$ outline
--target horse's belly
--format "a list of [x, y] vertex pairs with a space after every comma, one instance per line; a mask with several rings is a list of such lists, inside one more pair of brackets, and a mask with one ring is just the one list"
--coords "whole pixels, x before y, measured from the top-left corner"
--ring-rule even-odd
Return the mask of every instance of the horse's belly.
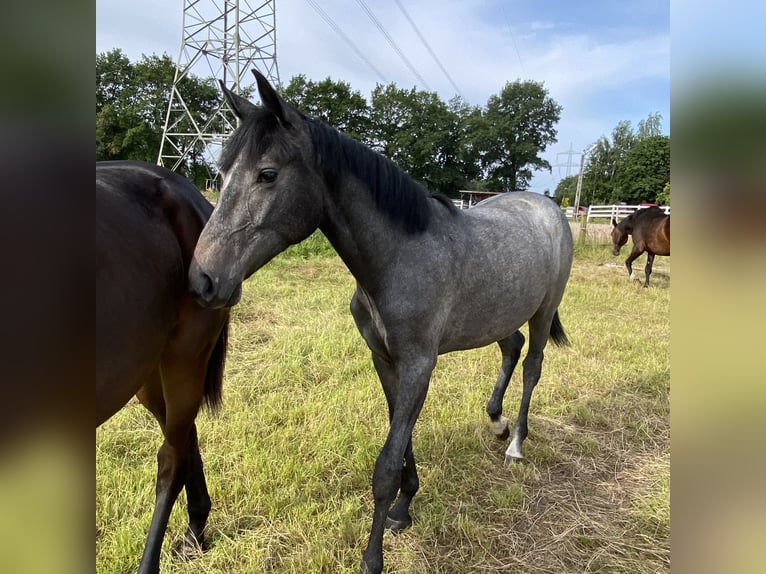
[[466, 309], [452, 313], [447, 323], [439, 344], [439, 354], [460, 350], [465, 350], [483, 347], [508, 337], [524, 325], [539, 307], [539, 303], [527, 305], [504, 312], [495, 306], [483, 313], [467, 303]]

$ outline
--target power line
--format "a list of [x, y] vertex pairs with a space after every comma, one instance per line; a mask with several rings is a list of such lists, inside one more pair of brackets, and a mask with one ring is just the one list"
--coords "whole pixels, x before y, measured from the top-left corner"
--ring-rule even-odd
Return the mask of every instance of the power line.
[[383, 75], [370, 61], [355, 44], [323, 9], [313, 0], [305, 0], [329, 26], [339, 36], [350, 46], [360, 59], [364, 61], [379, 78], [383, 84], [388, 83]]
[[528, 77], [520, 55], [516, 42], [514, 34], [506, 13], [505, 9], [501, 4], [501, 9], [503, 13], [509, 32], [511, 36], [512, 43], [521, 67], [524, 77]]
[[458, 94], [461, 98], [465, 99], [460, 90], [447, 71], [424, 37], [415, 23], [399, 0], [396, 0], [396, 3], [402, 13], [408, 21], [419, 38], [432, 57]]
[[430, 92], [431, 90], [427, 83], [416, 69], [407, 58], [388, 33], [384, 27], [371, 11], [364, 0], [356, 0], [358, 5], [364, 10], [368, 17], [375, 25], [383, 35], [389, 44], [397, 53], [405, 64], [425, 88]]

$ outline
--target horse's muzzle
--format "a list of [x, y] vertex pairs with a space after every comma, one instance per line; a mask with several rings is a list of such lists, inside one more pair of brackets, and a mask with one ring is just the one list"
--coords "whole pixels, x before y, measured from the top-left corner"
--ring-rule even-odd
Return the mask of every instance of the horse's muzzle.
[[188, 278], [189, 284], [189, 289], [195, 296], [199, 304], [203, 306], [216, 309], [235, 306], [239, 301], [242, 293], [241, 283], [237, 283], [233, 287], [226, 284], [219, 279], [214, 279], [200, 267], [196, 260], [193, 259], [190, 266]]

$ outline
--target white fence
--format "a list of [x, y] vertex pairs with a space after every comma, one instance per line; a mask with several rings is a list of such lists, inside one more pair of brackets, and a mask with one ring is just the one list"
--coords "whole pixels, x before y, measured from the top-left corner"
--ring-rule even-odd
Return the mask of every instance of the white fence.
[[[586, 222], [594, 218], [605, 218], [611, 220], [611, 218], [624, 218], [638, 210], [646, 208], [651, 206], [645, 205], [619, 205], [592, 205], [587, 208]], [[574, 217], [574, 207], [568, 207], [565, 211], [566, 217], [570, 219]], [[670, 206], [659, 206], [666, 214], [670, 214]]]

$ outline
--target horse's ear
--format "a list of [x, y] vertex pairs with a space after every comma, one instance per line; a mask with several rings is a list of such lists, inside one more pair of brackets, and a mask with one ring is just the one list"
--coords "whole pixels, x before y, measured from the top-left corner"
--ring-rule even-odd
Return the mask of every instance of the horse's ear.
[[262, 102], [265, 107], [274, 114], [282, 125], [286, 127], [290, 125], [288, 116], [290, 112], [289, 107], [276, 92], [264, 75], [254, 68], [252, 71], [256, 78], [259, 94]]
[[223, 82], [219, 80], [220, 85], [223, 91], [225, 99], [236, 116], [241, 119], [256, 109], [256, 106], [244, 98], [236, 94], [227, 88]]
[[612, 226], [612, 227], [616, 227], [618, 225], [616, 220], [613, 216], [611, 220]]

